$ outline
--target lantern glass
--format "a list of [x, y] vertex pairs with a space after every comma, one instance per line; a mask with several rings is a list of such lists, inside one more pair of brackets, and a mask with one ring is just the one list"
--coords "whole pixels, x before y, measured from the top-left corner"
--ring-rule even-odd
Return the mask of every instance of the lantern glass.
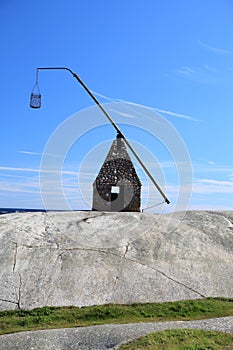
[[30, 107], [33, 108], [40, 108], [41, 106], [41, 94], [39, 93], [31, 93], [30, 100]]

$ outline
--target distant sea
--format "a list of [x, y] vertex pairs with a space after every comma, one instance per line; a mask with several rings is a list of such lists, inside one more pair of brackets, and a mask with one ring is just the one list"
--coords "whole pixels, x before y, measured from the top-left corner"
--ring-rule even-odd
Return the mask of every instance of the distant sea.
[[25, 212], [46, 212], [46, 210], [42, 209], [32, 209], [16, 208], [0, 208], [0, 214], [16, 213]]
[[[0, 216], [1, 214], [16, 213], [33, 212], [43, 212], [66, 211], [70, 211], [72, 210], [53, 210], [37, 209], [33, 209], [17, 208], [0, 208]], [[77, 209], [73, 210], [72, 211], [89, 211], [91, 210], [81, 209], [79, 210]]]

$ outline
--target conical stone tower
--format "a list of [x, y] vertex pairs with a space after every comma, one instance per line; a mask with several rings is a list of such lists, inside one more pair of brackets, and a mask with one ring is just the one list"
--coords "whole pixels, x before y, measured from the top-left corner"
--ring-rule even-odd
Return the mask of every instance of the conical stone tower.
[[124, 140], [119, 133], [114, 141], [100, 170], [100, 171], [93, 184], [93, 203], [92, 210], [103, 211], [125, 211], [130, 212], [134, 211], [139, 212], [141, 204], [141, 183], [129, 155]]

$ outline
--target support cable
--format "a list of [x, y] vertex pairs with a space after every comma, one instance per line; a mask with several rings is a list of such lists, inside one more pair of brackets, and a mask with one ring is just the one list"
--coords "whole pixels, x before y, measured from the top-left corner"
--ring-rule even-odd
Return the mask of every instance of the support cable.
[[153, 208], [161, 205], [165, 203], [166, 203], [166, 201], [162, 201], [162, 202], [152, 205], [142, 209], [142, 212], [146, 211], [145, 210]]

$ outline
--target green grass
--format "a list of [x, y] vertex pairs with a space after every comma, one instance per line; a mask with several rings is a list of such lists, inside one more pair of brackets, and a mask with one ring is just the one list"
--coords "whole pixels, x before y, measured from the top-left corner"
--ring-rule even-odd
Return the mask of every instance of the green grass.
[[233, 335], [219, 332], [211, 331], [198, 330], [184, 329], [176, 329], [174, 330], [169, 330], [155, 333], [142, 337], [137, 340], [121, 346], [119, 350], [164, 350], [162, 349], [171, 350], [212, 350], [233, 349]]
[[172, 302], [123, 305], [110, 304], [100, 306], [80, 307], [46, 307], [25, 311], [27, 310], [0, 311], [0, 334], [3, 334], [30, 330], [76, 327], [94, 325], [113, 323], [123, 323], [150, 322], [170, 320], [189, 320], [229, 316], [233, 316], [233, 299], [213, 298], [208, 298], [204, 299]]

